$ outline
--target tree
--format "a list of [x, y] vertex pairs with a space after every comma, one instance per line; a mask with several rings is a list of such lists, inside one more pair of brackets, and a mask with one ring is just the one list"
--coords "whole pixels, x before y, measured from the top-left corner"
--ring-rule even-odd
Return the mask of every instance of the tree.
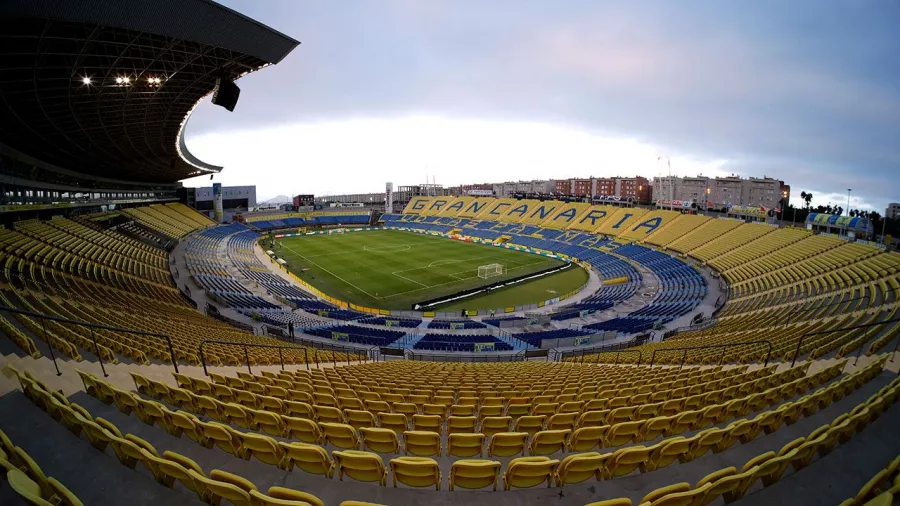
[[813, 193], [801, 192], [801, 198], [805, 201], [806, 205], [806, 208], [809, 209], [811, 205], [811, 201], [813, 197]]
[[840, 206], [837, 206], [834, 211], [834, 214], [839, 216], [843, 214], [844, 209]]

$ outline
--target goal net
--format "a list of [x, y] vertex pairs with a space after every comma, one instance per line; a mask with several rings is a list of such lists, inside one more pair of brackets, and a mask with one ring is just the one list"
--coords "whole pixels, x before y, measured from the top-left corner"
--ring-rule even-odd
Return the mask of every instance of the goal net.
[[493, 264], [483, 265], [478, 267], [478, 277], [484, 279], [500, 276], [506, 273], [506, 269], [504, 265], [495, 263]]

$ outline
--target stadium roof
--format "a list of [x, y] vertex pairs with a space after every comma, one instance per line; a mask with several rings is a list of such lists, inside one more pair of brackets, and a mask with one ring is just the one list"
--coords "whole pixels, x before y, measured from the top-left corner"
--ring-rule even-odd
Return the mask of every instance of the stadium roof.
[[0, 143], [50, 164], [91, 176], [138, 182], [169, 183], [192, 176], [222, 170], [198, 160], [187, 151], [183, 137], [183, 128], [193, 108], [215, 88], [217, 76], [233, 79], [280, 61], [300, 43], [295, 40], [223, 6], [207, 0], [7, 0], [0, 3]]

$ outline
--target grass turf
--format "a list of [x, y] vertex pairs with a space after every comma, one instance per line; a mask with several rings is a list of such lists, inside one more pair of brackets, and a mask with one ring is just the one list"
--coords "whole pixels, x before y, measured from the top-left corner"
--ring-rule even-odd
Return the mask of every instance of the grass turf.
[[[412, 304], [490, 283], [539, 271], [562, 264], [561, 260], [486, 245], [456, 241], [408, 232], [385, 230], [326, 235], [302, 236], [278, 239], [275, 246], [276, 254], [287, 261], [289, 270], [324, 293], [354, 304], [384, 309], [409, 310]], [[478, 309], [531, 304], [567, 293], [586, 283], [588, 276], [583, 269], [576, 267], [486, 294], [457, 301], [435, 309]], [[507, 267], [505, 276], [485, 280], [477, 277], [478, 266], [499, 262]]]

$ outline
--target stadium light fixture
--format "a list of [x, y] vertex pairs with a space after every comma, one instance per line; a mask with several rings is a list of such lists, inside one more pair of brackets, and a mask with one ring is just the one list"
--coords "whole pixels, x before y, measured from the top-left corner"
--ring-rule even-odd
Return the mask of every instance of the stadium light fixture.
[[82, 78], [82, 84], [87, 86], [91, 84], [91, 78], [86, 76]]
[[122, 84], [124, 81], [122, 77], [116, 77], [115, 81], [116, 81], [117, 84]]

